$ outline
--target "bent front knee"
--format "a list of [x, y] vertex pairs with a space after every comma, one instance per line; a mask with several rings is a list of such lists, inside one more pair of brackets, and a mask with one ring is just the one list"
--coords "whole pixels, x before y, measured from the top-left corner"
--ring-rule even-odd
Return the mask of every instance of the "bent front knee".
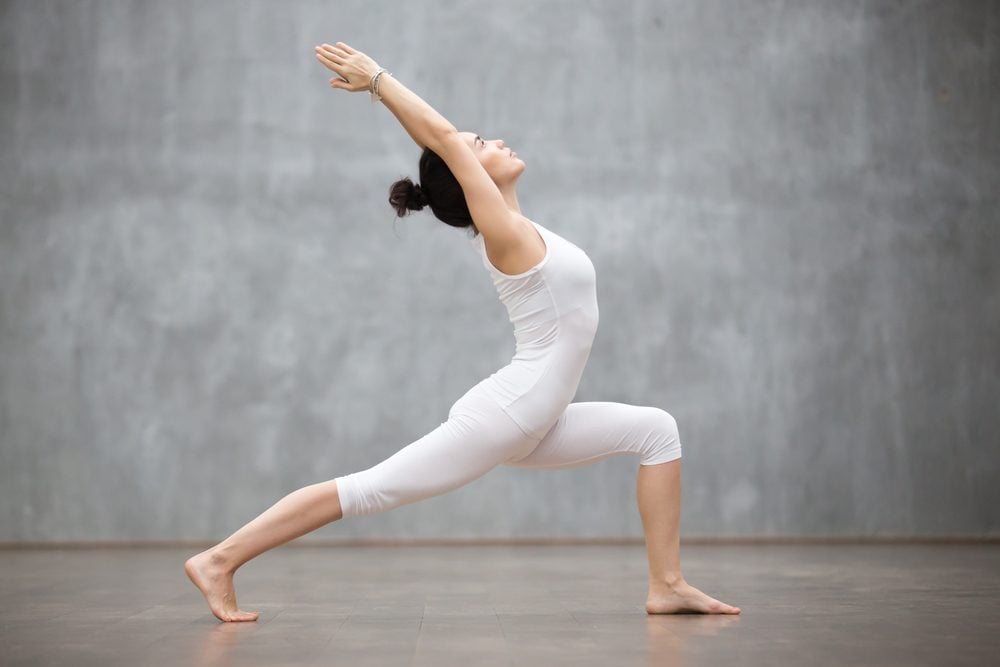
[[656, 407], [649, 407], [650, 423], [645, 445], [641, 453], [640, 464], [645, 465], [653, 465], [670, 461], [681, 458], [681, 445], [677, 421], [670, 413], [663, 409]]

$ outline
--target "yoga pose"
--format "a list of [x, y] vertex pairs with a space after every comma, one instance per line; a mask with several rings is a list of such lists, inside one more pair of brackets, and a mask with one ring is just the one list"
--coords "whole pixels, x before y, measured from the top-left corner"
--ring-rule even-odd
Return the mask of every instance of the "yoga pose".
[[238, 609], [232, 577], [240, 566], [261, 553], [343, 517], [381, 512], [457, 489], [500, 465], [528, 468], [570, 468], [622, 454], [638, 455], [637, 502], [644, 531], [649, 570], [646, 613], [740, 613], [740, 609], [716, 600], [688, 584], [681, 573], [679, 550], [681, 447], [675, 419], [661, 408], [609, 402], [573, 402], [598, 325], [595, 270], [584, 251], [558, 234], [522, 215], [514, 187], [526, 164], [500, 140], [485, 140], [473, 132], [461, 132], [367, 55], [341, 42], [315, 47], [317, 60], [338, 75], [329, 84], [345, 91], [368, 91], [391, 111], [423, 151], [419, 165], [420, 185], [405, 177], [391, 186], [389, 200], [399, 216], [428, 206], [442, 222], [471, 231], [470, 244], [481, 257], [513, 324], [516, 347], [510, 363], [472, 387], [452, 405], [445, 422], [373, 467], [294, 491], [217, 545], [186, 560], [185, 571], [205, 597], [213, 613], [222, 621], [254, 621], [259, 614]]

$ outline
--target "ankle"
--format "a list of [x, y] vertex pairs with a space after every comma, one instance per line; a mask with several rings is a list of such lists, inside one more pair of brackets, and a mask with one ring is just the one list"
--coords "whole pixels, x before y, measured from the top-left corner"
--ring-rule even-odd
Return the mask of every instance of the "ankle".
[[660, 573], [655, 576], [650, 576], [649, 581], [650, 587], [663, 588], [669, 588], [673, 589], [681, 587], [686, 583], [681, 572], [674, 572]]
[[221, 546], [216, 546], [207, 551], [210, 564], [214, 567], [218, 568], [230, 574], [234, 573], [238, 569], [239, 565], [233, 557], [229, 547]]

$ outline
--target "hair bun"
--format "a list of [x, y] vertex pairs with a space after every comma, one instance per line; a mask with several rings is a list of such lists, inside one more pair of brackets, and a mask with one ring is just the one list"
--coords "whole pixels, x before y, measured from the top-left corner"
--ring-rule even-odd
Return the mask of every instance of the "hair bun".
[[389, 196], [389, 203], [397, 211], [397, 216], [402, 217], [410, 210], [419, 211], [429, 204], [426, 193], [419, 184], [415, 184], [409, 177], [405, 177], [397, 181], [391, 186]]
[[410, 208], [414, 210], [420, 210], [429, 204], [428, 199], [425, 192], [420, 184], [415, 184], [413, 190], [413, 196], [410, 203]]

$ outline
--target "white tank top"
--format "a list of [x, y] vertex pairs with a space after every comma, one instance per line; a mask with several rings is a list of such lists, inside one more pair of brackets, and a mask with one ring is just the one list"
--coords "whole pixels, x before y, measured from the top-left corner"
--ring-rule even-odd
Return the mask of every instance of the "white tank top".
[[548, 432], [574, 397], [588, 359], [599, 321], [595, 268], [586, 253], [574, 244], [537, 223], [533, 223], [547, 246], [544, 258], [530, 270], [514, 275], [504, 274], [489, 261], [481, 233], [470, 240], [479, 252], [514, 327], [515, 353], [510, 363], [483, 380], [480, 385], [529, 436], [541, 439]]

